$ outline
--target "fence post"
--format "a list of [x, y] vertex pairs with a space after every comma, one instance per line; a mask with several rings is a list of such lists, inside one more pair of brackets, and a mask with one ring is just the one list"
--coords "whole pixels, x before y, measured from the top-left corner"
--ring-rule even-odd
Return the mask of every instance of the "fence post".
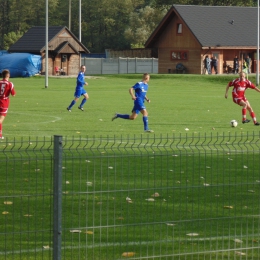
[[101, 76], [103, 73], [103, 64], [104, 58], [101, 58]]
[[154, 58], [152, 58], [152, 73], [154, 73]]
[[135, 56], [135, 73], [137, 73], [137, 58]]
[[62, 216], [62, 136], [54, 136], [54, 151], [53, 174], [53, 260], [61, 260], [61, 244], [62, 240], [61, 236], [62, 230], [62, 222], [61, 224]]

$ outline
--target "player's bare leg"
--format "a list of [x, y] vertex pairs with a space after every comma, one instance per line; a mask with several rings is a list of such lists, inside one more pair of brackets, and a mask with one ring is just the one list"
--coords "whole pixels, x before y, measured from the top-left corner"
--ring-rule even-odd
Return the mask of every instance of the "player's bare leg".
[[[130, 120], [135, 120], [137, 118], [138, 114], [136, 112], [132, 112], [132, 113], [129, 117]], [[141, 110], [141, 112], [142, 112], [142, 111]]]
[[127, 114], [123, 114], [115, 113], [116, 114], [112, 117], [112, 121], [113, 121], [118, 118], [126, 119], [129, 120], [133, 120], [137, 118], [138, 114], [136, 112], [132, 112], [132, 113], [131, 115]]
[[247, 123], [251, 121], [248, 119], [246, 119], [246, 111], [248, 110], [252, 119], [253, 119], [254, 125], [258, 126], [259, 125], [260, 125], [256, 120], [256, 117], [254, 112], [249, 102], [250, 101], [240, 101], [239, 105], [243, 107], [242, 110], [242, 121], [243, 125], [245, 123]]
[[247, 109], [249, 112], [252, 119], [253, 119], [254, 125], [260, 125], [256, 120], [256, 116], [253, 110], [253, 109], [250, 104], [248, 100], [247, 103]]
[[0, 118], [0, 139], [3, 139], [2, 132], [2, 125], [5, 118], [5, 117], [1, 115]]
[[242, 121], [243, 125], [244, 123], [248, 123], [251, 121], [248, 119], [246, 119], [246, 113], [248, 105], [248, 102], [241, 100], [239, 103], [240, 106], [242, 106]]
[[83, 106], [89, 98], [88, 94], [86, 93], [83, 95], [84, 97], [79, 107], [77, 108], [80, 109], [82, 111], [84, 111]]

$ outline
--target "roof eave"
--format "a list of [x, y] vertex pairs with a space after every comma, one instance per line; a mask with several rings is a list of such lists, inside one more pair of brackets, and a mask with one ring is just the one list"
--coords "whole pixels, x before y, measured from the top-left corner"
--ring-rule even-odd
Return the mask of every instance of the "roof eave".
[[[79, 45], [83, 48], [86, 53], [90, 53], [90, 52], [79, 40], [74, 34], [70, 31], [69, 30], [65, 25], [52, 39], [49, 39], [48, 43], [58, 35], [62, 30], [66, 29], [71, 35], [74, 39], [75, 40], [77, 41]], [[45, 44], [40, 51], [40, 52], [44, 52], [45, 50]], [[78, 51], [81, 52], [83, 51]]]
[[150, 48], [152, 44], [155, 40], [156, 39], [158, 38], [157, 34], [162, 30], [162, 28], [168, 20], [169, 18], [170, 20], [170, 17], [173, 11], [173, 7], [172, 6], [166, 15], [165, 15], [159, 24], [153, 32], [145, 43], [145, 45], [144, 43], [145, 48]]
[[202, 48], [203, 50], [208, 49], [253, 49], [253, 50], [257, 48], [257, 46], [202, 46]]

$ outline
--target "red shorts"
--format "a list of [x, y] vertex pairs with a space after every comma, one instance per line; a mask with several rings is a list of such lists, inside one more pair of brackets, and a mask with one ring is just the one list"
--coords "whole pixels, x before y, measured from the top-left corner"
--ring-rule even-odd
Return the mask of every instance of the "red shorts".
[[0, 108], [0, 116], [6, 116], [8, 111], [8, 108]]
[[8, 111], [9, 103], [9, 99], [0, 99], [0, 116], [6, 116]]
[[243, 97], [234, 97], [233, 95], [233, 102], [239, 105], [240, 101], [245, 101], [246, 103], [247, 100], [245, 96]]

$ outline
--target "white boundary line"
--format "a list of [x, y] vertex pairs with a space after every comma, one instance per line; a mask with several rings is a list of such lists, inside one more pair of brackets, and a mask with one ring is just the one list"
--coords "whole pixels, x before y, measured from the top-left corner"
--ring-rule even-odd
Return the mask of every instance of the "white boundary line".
[[[34, 120], [33, 118], [32, 122], [23, 122], [21, 121], [17, 122], [13, 122], [7, 123], [4, 125], [13, 125], [18, 123], [19, 124], [24, 124], [22, 125], [29, 124], [43, 124], [50, 123], [58, 121], [59, 121], [63, 118], [60, 117], [48, 115], [44, 115], [34, 114], [34, 118], [40, 117], [54, 118], [54, 120], [48, 121], [46, 121], [34, 122]], [[10, 113], [10, 114], [27, 115], [29, 117], [31, 117], [31, 114], [23, 113], [9, 112], [8, 111], [8, 115]]]

